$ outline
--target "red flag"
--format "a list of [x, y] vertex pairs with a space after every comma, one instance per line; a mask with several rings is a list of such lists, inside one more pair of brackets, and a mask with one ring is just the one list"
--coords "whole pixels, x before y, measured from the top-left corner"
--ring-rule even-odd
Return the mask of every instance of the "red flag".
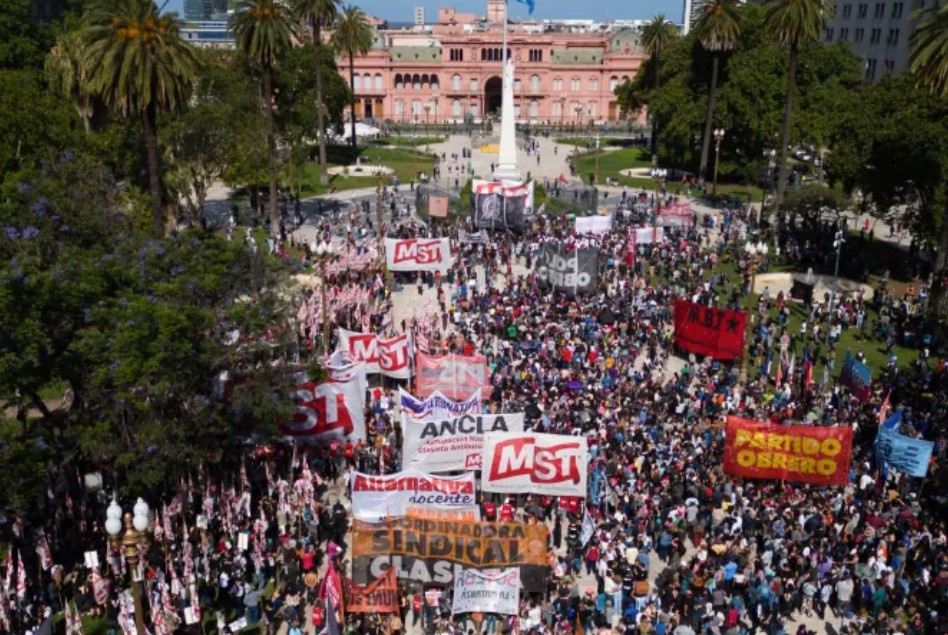
[[888, 412], [890, 408], [890, 398], [891, 392], [888, 392], [884, 400], [879, 409], [878, 423], [881, 428], [887, 417]]
[[675, 325], [675, 342], [678, 347], [697, 354], [710, 356], [717, 360], [727, 360], [739, 358], [742, 353], [747, 316], [746, 312], [711, 307], [683, 300], [676, 300], [674, 317]]
[[318, 599], [323, 600], [328, 599], [336, 609], [340, 612], [339, 621], [341, 624], [344, 620], [344, 616], [342, 586], [340, 577], [334, 566], [330, 565], [320, 585], [318, 593]]

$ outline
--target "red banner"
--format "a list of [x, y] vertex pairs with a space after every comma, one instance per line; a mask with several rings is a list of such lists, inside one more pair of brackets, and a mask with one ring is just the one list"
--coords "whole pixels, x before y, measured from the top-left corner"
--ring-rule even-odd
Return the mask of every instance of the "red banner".
[[471, 396], [478, 388], [482, 389], [481, 395], [482, 399], [489, 399], [491, 392], [490, 378], [485, 355], [466, 356], [456, 355], [432, 356], [418, 351], [416, 355], [416, 385], [415, 394], [423, 398], [429, 396], [437, 390], [449, 398], [456, 401], [463, 400]]
[[394, 568], [388, 568], [383, 576], [365, 586], [360, 586], [348, 578], [342, 576], [342, 588], [345, 601], [345, 612], [350, 613], [397, 613], [399, 609], [397, 593], [397, 580]]
[[743, 312], [710, 307], [682, 300], [675, 300], [675, 331], [676, 345], [684, 350], [711, 357], [718, 360], [727, 360], [739, 358], [742, 354], [747, 315]]
[[826, 485], [845, 485], [848, 481], [852, 444], [852, 429], [847, 427], [832, 428], [794, 425], [786, 426], [757, 422], [730, 416], [727, 420], [724, 450], [724, 471], [728, 474], [750, 478], [784, 480]]

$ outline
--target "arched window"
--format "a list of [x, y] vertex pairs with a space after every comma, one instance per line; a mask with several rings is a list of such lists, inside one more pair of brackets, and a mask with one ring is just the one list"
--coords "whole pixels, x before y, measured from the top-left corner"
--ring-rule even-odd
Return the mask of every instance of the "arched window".
[[623, 75], [625, 76], [622, 76], [622, 80], [621, 80], [623, 84], [629, 81], [629, 77], [627, 75]]
[[423, 86], [427, 86], [430, 82], [428, 74], [423, 74], [422, 73], [421, 82]]
[[562, 93], [562, 79], [556, 76], [553, 80], [553, 93]]
[[610, 79], [610, 92], [614, 92], [618, 85], [618, 77], [613, 75]]
[[439, 90], [440, 88], [440, 84], [439, 79], [437, 75], [432, 75], [430, 79], [430, 86], [432, 90]]
[[530, 79], [530, 89], [533, 94], [539, 92], [540, 86], [540, 79], [539, 75], [533, 74]]
[[420, 75], [416, 74], [414, 75], [413, 76], [413, 89], [416, 90], [420, 90], [422, 86], [422, 83]]
[[399, 73], [397, 73], [394, 78], [395, 87], [398, 91], [404, 88], [403, 79], [402, 75]]
[[580, 92], [581, 88], [581, 81], [579, 77], [575, 77], [571, 79], [570, 88], [571, 92]]
[[454, 100], [452, 104], [452, 117], [456, 119], [460, 119], [463, 117], [462, 106], [462, 102], [459, 100]]
[[373, 85], [372, 81], [372, 77], [370, 74], [366, 73], [363, 78], [363, 85], [366, 90], [371, 90]]
[[590, 78], [588, 83], [590, 92], [599, 92], [599, 82], [598, 78]]
[[539, 108], [539, 104], [538, 100], [531, 100], [529, 106], [529, 115], [532, 119], [538, 117]]
[[374, 77], [374, 88], [377, 90], [381, 90], [384, 88], [383, 83], [383, 78], [381, 74], [377, 73]]
[[461, 86], [462, 79], [459, 74], [455, 74], [452, 78], [452, 89], [456, 91], [461, 91]]
[[411, 103], [411, 114], [413, 118], [417, 119], [421, 112], [421, 103], [419, 99], [414, 99]]
[[514, 85], [513, 89], [515, 93], [520, 93], [522, 88], [521, 80], [519, 78], [514, 80]]
[[562, 109], [563, 104], [559, 101], [553, 101], [552, 104], [552, 116], [556, 119], [561, 119], [563, 114]]
[[353, 77], [353, 84], [352, 89], [355, 90], [360, 90], [361, 88], [361, 75], [357, 74], [356, 73]]
[[396, 99], [394, 103], [395, 115], [400, 118], [404, 115], [404, 101], [401, 99]]
[[587, 105], [587, 112], [586, 114], [590, 117], [597, 117], [597, 102], [593, 101], [589, 101]]
[[479, 85], [478, 78], [473, 76], [470, 80], [470, 91], [473, 92], [477, 92], [479, 89]]

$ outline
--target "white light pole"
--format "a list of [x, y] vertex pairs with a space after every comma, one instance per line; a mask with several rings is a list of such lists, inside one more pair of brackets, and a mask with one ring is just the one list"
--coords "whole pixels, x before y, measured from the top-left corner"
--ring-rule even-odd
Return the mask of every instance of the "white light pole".
[[721, 142], [722, 142], [725, 136], [725, 130], [722, 128], [713, 130], [713, 135], [716, 144], [715, 155], [715, 160], [712, 195], [716, 195], [717, 180], [719, 160]]
[[110, 540], [115, 547], [120, 549], [121, 556], [125, 558], [131, 574], [131, 587], [134, 603], [136, 628], [138, 635], [145, 635], [145, 632], [141, 593], [142, 576], [140, 572], [140, 562], [144, 554], [140, 553], [139, 545], [147, 539], [147, 533], [149, 529], [149, 506], [142, 498], [138, 498], [133, 508], [133, 513], [123, 513], [121, 508], [114, 499], [107, 509], [106, 515], [105, 528]]
[[769, 248], [767, 244], [759, 240], [755, 243], [747, 241], [744, 246], [744, 250], [748, 258], [748, 267], [751, 275], [747, 309], [746, 324], [742, 355], [742, 361], [740, 373], [740, 381], [745, 382], [747, 378], [747, 368], [752, 325], [752, 318], [753, 296], [755, 287], [757, 270], [760, 264], [769, 252]]

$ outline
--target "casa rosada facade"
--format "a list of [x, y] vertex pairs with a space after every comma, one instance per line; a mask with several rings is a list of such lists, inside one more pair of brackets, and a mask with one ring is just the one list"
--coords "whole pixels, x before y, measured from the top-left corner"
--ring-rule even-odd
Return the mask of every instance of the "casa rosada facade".
[[[356, 99], [356, 118], [412, 123], [479, 122], [493, 115], [499, 115], [502, 89], [501, 71], [504, 2], [489, 0], [487, 17], [480, 19], [471, 14], [458, 14], [452, 9], [440, 9], [437, 23], [424, 30], [376, 30], [373, 50], [355, 59], [353, 89]], [[558, 25], [548, 26], [523, 22], [508, 24], [508, 52], [515, 65], [514, 98], [518, 123], [581, 125], [622, 119], [614, 92], [616, 85], [634, 77], [644, 58], [637, 31], [628, 29], [593, 31]], [[349, 81], [348, 59], [339, 58], [340, 73]]]

